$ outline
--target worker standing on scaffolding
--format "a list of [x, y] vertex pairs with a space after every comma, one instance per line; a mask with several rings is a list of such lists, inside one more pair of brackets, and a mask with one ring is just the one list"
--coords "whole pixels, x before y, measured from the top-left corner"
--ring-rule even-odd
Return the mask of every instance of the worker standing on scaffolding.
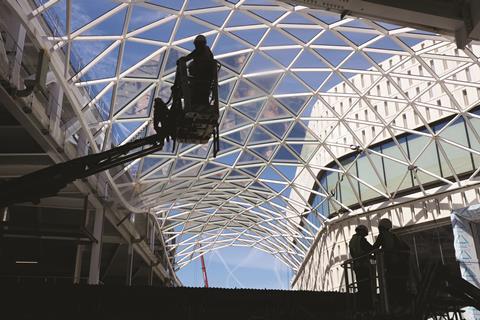
[[370, 265], [369, 253], [373, 250], [373, 247], [366, 238], [368, 234], [368, 228], [364, 225], [358, 225], [355, 230], [356, 233], [353, 235], [349, 243], [350, 254], [354, 260], [353, 264], [353, 268], [356, 277], [358, 292], [358, 309], [362, 311], [372, 310], [372, 293]]
[[403, 311], [409, 302], [407, 289], [407, 285], [409, 278], [409, 266], [410, 248], [406, 243], [391, 232], [392, 226], [392, 222], [388, 219], [385, 218], [380, 220], [378, 226], [379, 230], [379, 234], [373, 246], [375, 250], [380, 247], [383, 251], [386, 284], [389, 303], [391, 305], [399, 311]]
[[197, 108], [210, 106], [209, 100], [212, 81], [214, 76], [214, 64], [215, 62], [214, 57], [207, 43], [206, 37], [202, 35], [199, 35], [195, 38], [194, 43], [195, 49], [188, 55], [179, 59], [179, 61], [183, 61], [187, 62], [193, 60], [188, 66], [188, 69], [190, 77], [190, 85], [192, 105]]

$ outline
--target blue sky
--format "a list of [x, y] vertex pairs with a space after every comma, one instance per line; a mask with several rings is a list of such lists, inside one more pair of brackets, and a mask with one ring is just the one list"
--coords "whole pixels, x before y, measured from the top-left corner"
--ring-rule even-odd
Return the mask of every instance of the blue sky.
[[[230, 247], [216, 250], [206, 254], [205, 260], [210, 288], [211, 287], [240, 288], [277, 289], [288, 289], [291, 278], [293, 274], [289, 268], [271, 255], [256, 249], [241, 247]], [[180, 279], [185, 286], [199, 287], [203, 286], [203, 280], [200, 260], [196, 259], [177, 273]]]

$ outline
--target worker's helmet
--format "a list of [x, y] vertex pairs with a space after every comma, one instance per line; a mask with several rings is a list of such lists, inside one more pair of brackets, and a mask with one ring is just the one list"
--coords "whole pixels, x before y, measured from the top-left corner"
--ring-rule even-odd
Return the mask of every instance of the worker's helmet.
[[389, 230], [393, 227], [391, 220], [387, 219], [388, 218], [384, 218], [379, 221], [378, 227], [382, 229]]
[[367, 234], [368, 234], [368, 228], [364, 225], [358, 225], [355, 229], [356, 232], [359, 233], [363, 232]]
[[194, 43], [195, 47], [201, 47], [206, 46], [207, 42], [207, 40], [205, 36], [203, 35], [199, 35], [194, 39]]

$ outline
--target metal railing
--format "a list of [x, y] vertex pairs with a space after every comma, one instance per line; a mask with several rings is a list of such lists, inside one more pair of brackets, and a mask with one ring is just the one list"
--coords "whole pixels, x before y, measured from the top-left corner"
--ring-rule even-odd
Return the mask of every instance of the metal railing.
[[[359, 307], [359, 294], [365, 294], [363, 293], [359, 293], [359, 281], [369, 281], [371, 297], [371, 311], [386, 315], [390, 314], [391, 308], [385, 271], [384, 256], [384, 251], [380, 249], [376, 249], [370, 253], [359, 257], [346, 260], [342, 265], [344, 269], [345, 289], [347, 293], [352, 293], [349, 297], [349, 309], [352, 313], [354, 315], [359, 312], [362, 308]], [[366, 279], [357, 279], [355, 271], [359, 264], [367, 265], [369, 277]]]

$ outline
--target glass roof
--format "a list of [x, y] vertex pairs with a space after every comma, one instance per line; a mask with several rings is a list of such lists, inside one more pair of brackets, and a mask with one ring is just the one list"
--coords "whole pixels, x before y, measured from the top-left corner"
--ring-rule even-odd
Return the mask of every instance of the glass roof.
[[[427, 125], [433, 119], [425, 115], [428, 109], [437, 118], [446, 116], [463, 117], [469, 121], [478, 121], [479, 116], [468, 112], [479, 100], [464, 101], [457, 89], [479, 90], [479, 84], [456, 76], [468, 68], [478, 67], [478, 53], [471, 48], [460, 51], [447, 39], [441, 36], [404, 27], [352, 18], [269, 0], [245, 0], [235, 1], [189, 0], [116, 1], [98, 0], [35, 0], [37, 7], [32, 16], [46, 21], [53, 34], [48, 38], [54, 50], [62, 50], [65, 55], [66, 76], [73, 87], [85, 92], [84, 116], [99, 149], [106, 149], [153, 133], [151, 118], [153, 97], [169, 98], [177, 59], [192, 50], [194, 37], [200, 33], [205, 35], [216, 58], [222, 65], [219, 77], [219, 94], [221, 102], [220, 153], [213, 159], [212, 145], [179, 145], [174, 151], [169, 143], [163, 151], [132, 162], [123, 169], [110, 170], [119, 191], [132, 206], [155, 213], [163, 229], [170, 250], [176, 254], [176, 267], [181, 268], [193, 259], [214, 249], [233, 245], [254, 247], [274, 255], [295, 270], [299, 268], [317, 231], [327, 218], [317, 213], [317, 208], [308, 201], [319, 172], [332, 161], [337, 164], [335, 170], [349, 181], [361, 179], [342, 166], [339, 157], [354, 150], [367, 150], [377, 142], [405, 132], [413, 132], [429, 138], [425, 145], [439, 136]], [[331, 194], [327, 187], [315, 191], [337, 207], [353, 211]], [[390, 155], [378, 154], [406, 167], [413, 163], [401, 152]], [[427, 126], [424, 132], [415, 132], [415, 125], [402, 123], [403, 114], [417, 116], [417, 126]], [[388, 201], [395, 194], [372, 186], [372, 181], [365, 180], [363, 184]], [[432, 101], [427, 98], [431, 91], [439, 89], [449, 103]], [[365, 125], [377, 129], [371, 136], [360, 133]], [[316, 224], [305, 218], [310, 213], [317, 215], [321, 224]], [[456, 145], [460, 149], [479, 154], [472, 146]], [[459, 184], [432, 174], [448, 184]], [[439, 72], [438, 63], [448, 67]], [[429, 167], [419, 168], [428, 175]], [[365, 110], [372, 116], [364, 118]]]

